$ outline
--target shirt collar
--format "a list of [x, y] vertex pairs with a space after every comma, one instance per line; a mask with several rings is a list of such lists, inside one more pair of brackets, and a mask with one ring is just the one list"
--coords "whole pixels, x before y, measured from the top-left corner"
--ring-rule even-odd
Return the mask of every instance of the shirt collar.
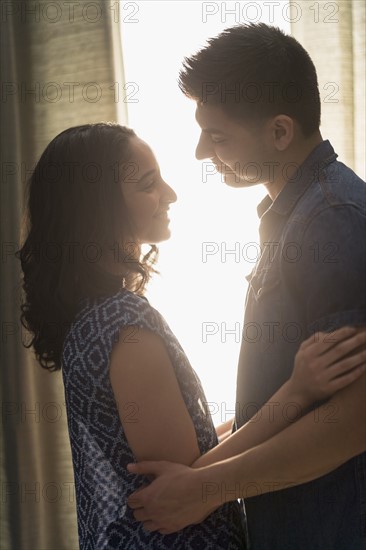
[[257, 208], [257, 213], [260, 218], [269, 210], [283, 216], [288, 215], [292, 210], [299, 199], [318, 175], [321, 169], [335, 160], [338, 157], [329, 141], [325, 140], [315, 147], [299, 168], [294, 176], [286, 184], [274, 201], [267, 195], [259, 204]]

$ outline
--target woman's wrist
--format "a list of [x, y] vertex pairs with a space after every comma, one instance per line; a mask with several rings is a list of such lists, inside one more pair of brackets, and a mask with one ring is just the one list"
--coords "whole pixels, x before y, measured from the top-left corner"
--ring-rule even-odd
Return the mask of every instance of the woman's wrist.
[[[291, 377], [283, 386], [286, 392], [286, 404], [294, 403], [297, 409], [301, 409], [303, 415], [308, 407], [312, 405], [315, 400], [311, 398], [310, 393], [306, 392], [304, 389], [299, 387], [295, 380]], [[298, 417], [298, 412], [296, 414]]]

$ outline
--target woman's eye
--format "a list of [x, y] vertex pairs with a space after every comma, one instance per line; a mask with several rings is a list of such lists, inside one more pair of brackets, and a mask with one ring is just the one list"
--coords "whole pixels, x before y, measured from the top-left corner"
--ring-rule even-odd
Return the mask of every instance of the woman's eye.
[[155, 184], [155, 181], [150, 181], [152, 182], [148, 182], [145, 186], [143, 190], [146, 191], [152, 190]]
[[214, 137], [212, 136], [211, 138], [212, 142], [216, 144], [218, 143], [222, 143], [226, 140], [224, 138], [218, 137]]

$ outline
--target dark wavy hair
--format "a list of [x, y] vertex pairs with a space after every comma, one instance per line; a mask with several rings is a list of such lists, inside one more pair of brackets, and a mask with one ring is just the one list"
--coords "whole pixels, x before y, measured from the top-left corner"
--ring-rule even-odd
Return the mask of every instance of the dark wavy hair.
[[216, 37], [208, 40], [208, 45], [189, 58], [185, 58], [179, 76], [179, 87], [186, 96], [197, 101], [218, 105], [231, 117], [252, 123], [281, 114], [285, 114], [297, 120], [305, 136], [309, 136], [320, 128], [320, 100], [316, 70], [310, 56], [298, 41], [278, 28], [261, 23], [251, 23], [228, 28]]
[[[157, 248], [154, 244], [143, 258], [140, 245], [134, 241], [132, 227], [121, 189], [121, 183], [131, 172], [131, 151], [130, 142], [136, 135], [133, 130], [113, 123], [98, 123], [75, 127], [65, 130], [52, 140], [41, 156], [28, 182], [27, 210], [23, 226], [24, 242], [15, 255], [20, 259], [23, 273], [23, 302], [21, 306], [21, 323], [33, 335], [26, 347], [33, 347], [39, 362], [43, 368], [53, 371], [61, 369], [63, 343], [67, 332], [85, 298], [96, 299], [116, 294], [123, 286], [141, 295], [154, 269], [153, 265], [157, 258]], [[109, 269], [112, 261], [114, 269]]]

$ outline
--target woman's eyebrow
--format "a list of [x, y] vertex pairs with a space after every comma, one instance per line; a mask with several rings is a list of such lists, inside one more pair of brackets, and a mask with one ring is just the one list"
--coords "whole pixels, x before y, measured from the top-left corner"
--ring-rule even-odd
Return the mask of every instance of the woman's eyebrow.
[[157, 171], [156, 169], [151, 169], [143, 174], [139, 179], [138, 177], [138, 181], [141, 181], [152, 175], [154, 175], [158, 172]]

